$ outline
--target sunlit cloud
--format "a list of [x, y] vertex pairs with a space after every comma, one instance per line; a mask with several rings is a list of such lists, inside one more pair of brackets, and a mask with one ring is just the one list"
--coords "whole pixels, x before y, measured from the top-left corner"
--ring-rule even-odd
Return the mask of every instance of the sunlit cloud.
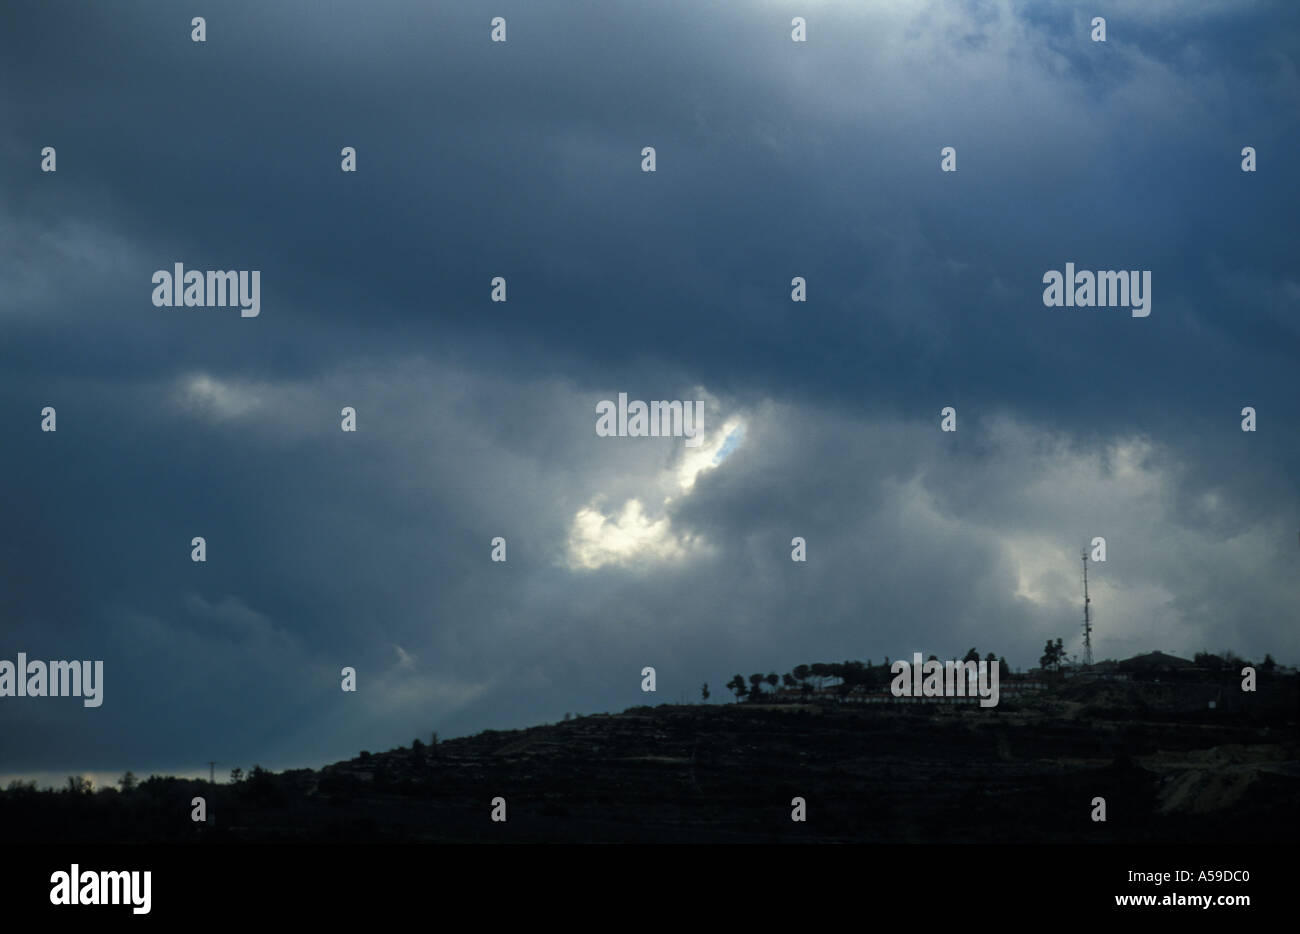
[[712, 553], [712, 549], [701, 536], [674, 531], [668, 507], [681, 497], [691, 495], [701, 475], [718, 467], [744, 442], [744, 421], [734, 415], [713, 432], [705, 431], [704, 443], [694, 448], [684, 448], [676, 464], [662, 471], [652, 487], [663, 492], [653, 496], [657, 502], [654, 514], [648, 514], [642, 498], [634, 497], [625, 501], [619, 509], [607, 511], [601, 508], [598, 499], [578, 510], [573, 520], [568, 538], [567, 561], [570, 568], [591, 570], [607, 565], [629, 565], [640, 562], [678, 562], [690, 556]]

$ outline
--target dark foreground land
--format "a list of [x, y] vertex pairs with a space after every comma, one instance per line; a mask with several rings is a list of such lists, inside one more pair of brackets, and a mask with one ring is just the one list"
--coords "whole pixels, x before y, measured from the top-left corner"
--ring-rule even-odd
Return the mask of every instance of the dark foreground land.
[[[257, 773], [236, 785], [154, 777], [127, 794], [9, 791], [0, 796], [0, 838], [7, 842], [275, 842], [481, 842], [1248, 843], [1289, 842], [1300, 822], [1296, 679], [1288, 677], [1227, 710], [1189, 704], [1186, 688], [1158, 684], [1098, 683], [1063, 686], [1045, 696], [992, 708], [927, 705], [830, 706], [737, 704], [643, 707], [517, 731], [497, 732], [375, 754], [314, 770]], [[191, 798], [206, 797], [209, 823], [191, 821]], [[807, 822], [790, 820], [794, 797], [807, 800]], [[507, 822], [492, 822], [493, 798], [505, 798]], [[1095, 796], [1106, 799], [1106, 822], [1092, 821]]]

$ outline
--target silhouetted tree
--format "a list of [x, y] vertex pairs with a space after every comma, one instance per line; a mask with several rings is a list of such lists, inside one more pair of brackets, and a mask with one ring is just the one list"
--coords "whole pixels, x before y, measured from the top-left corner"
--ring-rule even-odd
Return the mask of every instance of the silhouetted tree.
[[129, 770], [117, 781], [122, 793], [130, 793], [138, 786], [137, 777]]
[[762, 694], [761, 687], [765, 677], [762, 673], [752, 673], [749, 679], [751, 685], [750, 696], [750, 701], [757, 701]]
[[701, 692], [702, 700], [706, 704], [710, 696], [707, 682], [702, 684]]
[[806, 664], [800, 664], [793, 669], [793, 676], [800, 682], [801, 692], [805, 694], [809, 693], [807, 689], [807, 682], [811, 674], [810, 667]]
[[1004, 658], [999, 660], [995, 654], [990, 651], [987, 655], [985, 660], [989, 666], [991, 674], [994, 665], [998, 665], [998, 674], [1000, 681], [1006, 681], [1011, 675], [1010, 667]]
[[1260, 667], [1263, 672], [1273, 672], [1276, 667], [1276, 663], [1270, 654], [1266, 654], [1264, 660]]
[[766, 683], [771, 686], [774, 693], [780, 681], [779, 676], [774, 672], [767, 674], [765, 679]]
[[737, 701], [742, 700], [748, 692], [743, 676], [737, 673], [726, 685], [727, 688], [735, 693]]
[[975, 661], [976, 662], [980, 661], [980, 657], [976, 647], [971, 647], [962, 659], [963, 662]]
[[840, 667], [840, 676], [842, 680], [839, 692], [842, 697], [862, 687], [866, 683], [865, 670], [862, 662], [850, 660], [844, 662]]
[[1047, 669], [1060, 670], [1065, 655], [1062, 639], [1058, 638], [1054, 644], [1049, 638], [1045, 645], [1044, 653], [1040, 658], [1040, 668]]
[[238, 784], [243, 778], [243, 770], [238, 767], [231, 769], [230, 780], [232, 784]]
[[268, 805], [283, 803], [284, 793], [273, 772], [263, 768], [259, 764], [255, 764], [249, 772], [245, 781], [241, 783], [239, 794], [247, 800], [257, 804]]

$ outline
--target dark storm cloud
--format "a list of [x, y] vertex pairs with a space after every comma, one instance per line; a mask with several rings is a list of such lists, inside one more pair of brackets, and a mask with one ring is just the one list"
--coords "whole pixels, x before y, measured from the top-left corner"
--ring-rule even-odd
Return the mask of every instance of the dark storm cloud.
[[[1, 399], [11, 421], [5, 478], [4, 653], [106, 659], [106, 706], [94, 712], [35, 701], [0, 706], [2, 770], [189, 768], [213, 756], [281, 765], [323, 761], [439, 729], [445, 734], [641, 703], [639, 669], [656, 664], [664, 699], [747, 672], [818, 659], [993, 649], [1028, 667], [1046, 637], [1077, 635], [1077, 548], [1104, 534], [1113, 554], [1098, 580], [1099, 643], [1108, 654], [1224, 647], [1295, 654], [1297, 485], [1295, 193], [1284, 166], [1296, 146], [1298, 15], [1287, 5], [1209, 5], [1194, 15], [1157, 3], [1115, 7], [1106, 44], [1088, 42], [1087, 18], [1047, 4], [819, 5], [805, 47], [791, 42], [781, 4], [504, 7], [511, 41], [490, 44], [486, 12], [424, 5], [209, 4], [207, 44], [190, 43], [188, 11], [14, 4], [0, 44], [0, 267]], [[736, 451], [682, 490], [680, 442], [595, 439], [594, 403], [624, 390], [643, 398], [709, 398], [709, 431], [733, 416], [746, 426]], [[152, 307], [150, 274], [179, 260], [189, 268], [262, 269], [262, 315]], [[1041, 275], [1064, 266], [1153, 270], [1153, 313], [1043, 307]], [[59, 432], [35, 431], [41, 405], [58, 406]], [[337, 690], [341, 665], [359, 667], [358, 695]], [[508, 564], [487, 562], [491, 536], [508, 536]], [[42, 145], [58, 147], [58, 174], [36, 171]], [[510, 302], [487, 302], [493, 275], [509, 278]], [[958, 407], [958, 434], [937, 431], [939, 408]], [[809, 538], [808, 565], [788, 561], [791, 536]], [[358, 434], [337, 430], [342, 405], [358, 407]], [[791, 276], [808, 277], [810, 302], [789, 302]], [[941, 146], [958, 147], [958, 173], [938, 172]], [[1258, 174], [1239, 172], [1241, 146], [1260, 150]], [[339, 172], [341, 146], [357, 146], [359, 173]], [[1260, 410], [1258, 434], [1236, 428], [1245, 404]], [[208, 537], [210, 562], [189, 562], [188, 541]], [[659, 172], [638, 171], [643, 145], [658, 148]], [[620, 519], [635, 499], [647, 520]]]

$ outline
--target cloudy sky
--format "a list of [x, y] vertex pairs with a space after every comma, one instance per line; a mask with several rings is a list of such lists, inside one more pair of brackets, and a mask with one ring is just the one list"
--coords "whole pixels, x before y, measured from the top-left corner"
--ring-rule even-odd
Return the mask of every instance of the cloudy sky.
[[[739, 672], [786, 671], [801, 662], [993, 651], [1029, 668], [1051, 637], [1080, 652], [1080, 549], [1103, 535], [1108, 562], [1091, 567], [1098, 657], [1224, 649], [1299, 662], [1300, 271], [1296, 264], [1300, 8], [1291, 2], [894, 2], [318, 3], [90, 4], [9, 2], [0, 47], [0, 388], [6, 428], [1, 468], [0, 658], [104, 659], [103, 707], [55, 698], [0, 699], [0, 776], [121, 773], [316, 765], [395, 745], [642, 704], [641, 667], [657, 668], [659, 701], [692, 700]], [[185, 268], [261, 270], [261, 312], [152, 306], [152, 273]], [[595, 404], [618, 396], [703, 401], [705, 440], [596, 437]], [[1043, 274], [1075, 267], [1152, 271], [1152, 310], [1044, 307]], [[507, 43], [488, 41], [493, 15], [507, 17]], [[357, 668], [358, 692], [340, 691], [341, 667]], [[357, 173], [340, 171], [341, 147], [357, 148]], [[490, 301], [492, 277], [508, 279], [508, 302]], [[193, 536], [207, 538], [207, 563], [189, 560]], [[190, 41], [194, 14], [207, 17], [207, 42]], [[57, 408], [57, 432], [40, 431], [42, 406]], [[956, 147], [958, 171], [939, 171], [943, 146]], [[1095, 14], [1107, 16], [1107, 42], [1089, 39]], [[807, 539], [807, 563], [789, 560], [793, 536]], [[56, 147], [57, 173], [40, 171], [42, 147]], [[1240, 431], [1242, 407], [1257, 408], [1258, 431]], [[792, 17], [806, 17], [808, 42], [791, 42]], [[1256, 147], [1258, 172], [1241, 172], [1242, 147]], [[806, 277], [808, 302], [791, 302], [792, 277]], [[507, 562], [490, 561], [492, 537], [507, 538]], [[940, 431], [942, 407], [956, 407], [957, 432]], [[642, 147], [656, 147], [657, 172], [641, 172]], [[351, 405], [359, 430], [340, 431], [340, 409]]]

